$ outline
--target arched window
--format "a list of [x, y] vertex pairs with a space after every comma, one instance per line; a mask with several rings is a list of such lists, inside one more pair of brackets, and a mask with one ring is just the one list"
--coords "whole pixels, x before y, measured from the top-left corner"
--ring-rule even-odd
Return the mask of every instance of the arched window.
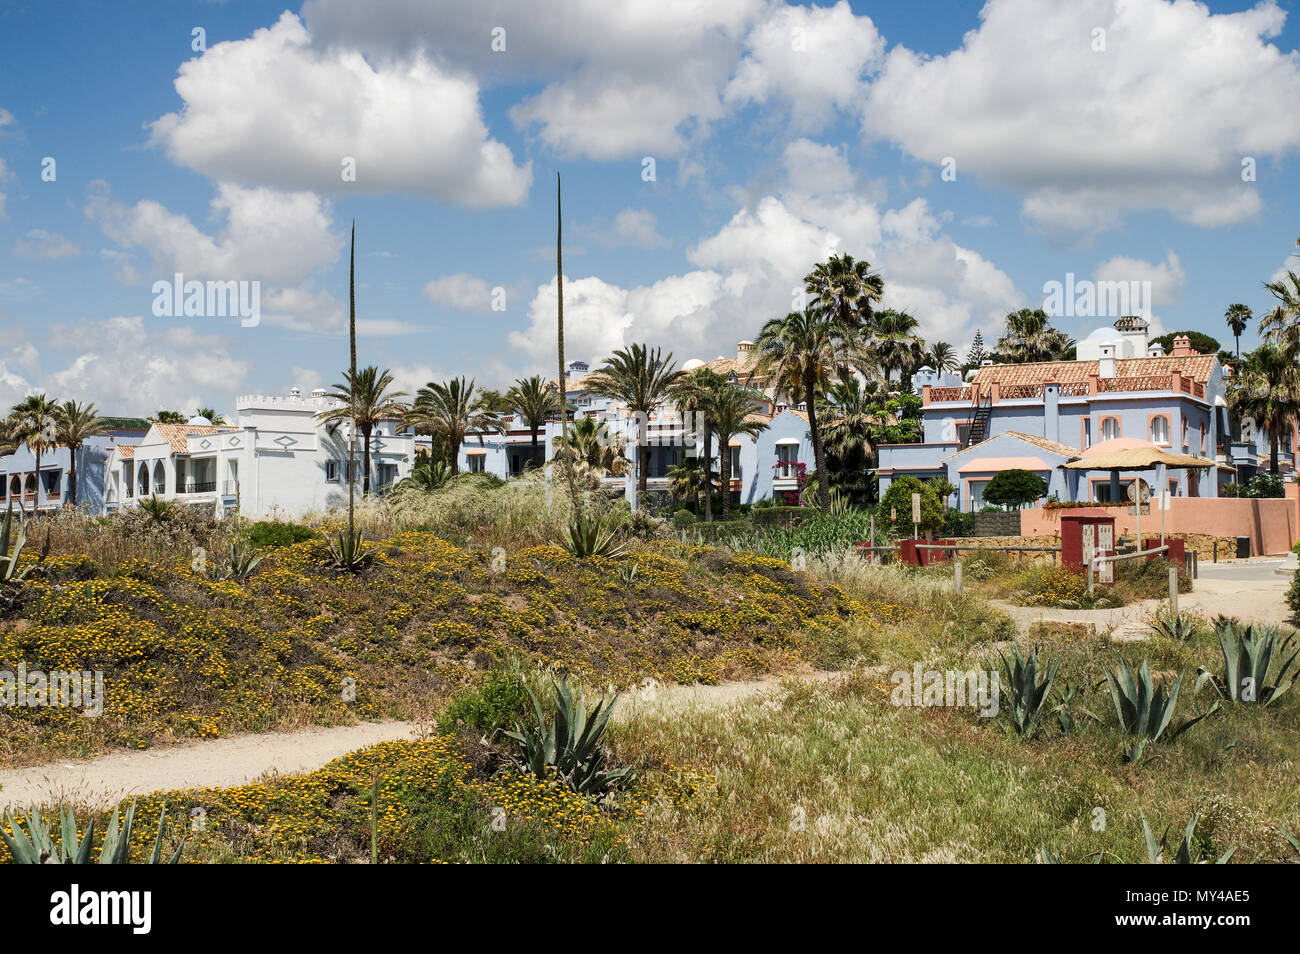
[[1102, 419], [1100, 429], [1100, 439], [1103, 441], [1114, 439], [1120, 437], [1120, 420], [1116, 417], [1106, 417]]
[[138, 492], [140, 496], [149, 496], [149, 469], [147, 463], [141, 463], [138, 472]]
[[155, 463], [153, 473], [153, 478], [154, 492], [160, 494], [166, 494], [166, 477], [163, 462], [160, 460]]
[[25, 479], [24, 484], [25, 493], [29, 495], [35, 495], [37, 486], [35, 474], [28, 474]]
[[1150, 439], [1152, 443], [1161, 444], [1169, 444], [1170, 440], [1170, 425], [1168, 416], [1162, 415], [1151, 417], [1150, 426]]

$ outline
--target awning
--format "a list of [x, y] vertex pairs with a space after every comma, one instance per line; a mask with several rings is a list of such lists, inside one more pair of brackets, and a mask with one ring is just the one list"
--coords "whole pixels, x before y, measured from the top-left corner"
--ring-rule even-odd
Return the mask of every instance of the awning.
[[1007, 470], [1017, 469], [1031, 471], [1051, 472], [1052, 466], [1036, 457], [1027, 456], [1025, 457], [1003, 457], [999, 458], [987, 457], [974, 459], [964, 464], [958, 468], [958, 473], [995, 473]]
[[1136, 447], [1117, 450], [1081, 458], [1063, 465], [1067, 469], [1084, 470], [1144, 470], [1162, 464], [1167, 467], [1189, 469], [1215, 467], [1214, 461], [1193, 456], [1174, 453], [1157, 448]]
[[777, 439], [774, 443], [778, 446], [798, 445], [801, 441], [797, 438], [791, 438], [783, 438]]
[[487, 454], [487, 448], [468, 448], [465, 452], [467, 456], [481, 456]]

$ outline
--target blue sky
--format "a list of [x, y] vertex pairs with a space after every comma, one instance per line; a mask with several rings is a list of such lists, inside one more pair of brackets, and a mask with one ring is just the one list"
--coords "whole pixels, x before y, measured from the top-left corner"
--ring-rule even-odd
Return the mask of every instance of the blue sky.
[[[800, 275], [834, 249], [879, 266], [888, 304], [914, 313], [926, 337], [965, 347], [976, 329], [991, 339], [1004, 312], [1041, 303], [1044, 282], [1077, 279], [1151, 280], [1159, 328], [1197, 328], [1229, 342], [1221, 314], [1235, 300], [1263, 313], [1271, 300], [1261, 285], [1287, 263], [1299, 232], [1295, 152], [1300, 145], [1300, 73], [1294, 4], [1115, 0], [789, 4], [755, 0], [528, 3], [487, 0], [468, 12], [453, 2], [311, 0], [299, 8], [258, 2], [0, 3], [0, 404], [37, 389], [126, 415], [210, 405], [229, 413], [237, 396], [333, 383], [346, 360], [347, 225], [358, 220], [360, 360], [392, 368], [405, 389], [460, 372], [493, 386], [554, 367], [554, 174], [565, 180], [567, 329], [570, 357], [594, 360], [632, 340], [665, 346], [680, 360], [730, 354], [768, 318], [788, 311]], [[225, 317], [154, 317], [152, 284], [179, 271], [188, 279], [261, 282], [261, 320], [254, 328]], [[1109, 319], [1060, 318], [1057, 324], [1079, 337]], [[357, 160], [355, 182], [342, 180], [345, 158]], [[44, 159], [54, 158], [56, 178], [42, 180]], [[1242, 181], [1242, 159], [1254, 162], [1254, 181]]]

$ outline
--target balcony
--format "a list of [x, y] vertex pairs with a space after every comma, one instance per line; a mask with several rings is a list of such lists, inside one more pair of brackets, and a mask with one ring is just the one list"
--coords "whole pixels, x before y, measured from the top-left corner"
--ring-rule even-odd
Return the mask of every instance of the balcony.
[[182, 494], [207, 494], [214, 493], [217, 485], [215, 481], [187, 481], [177, 487], [177, 493]]

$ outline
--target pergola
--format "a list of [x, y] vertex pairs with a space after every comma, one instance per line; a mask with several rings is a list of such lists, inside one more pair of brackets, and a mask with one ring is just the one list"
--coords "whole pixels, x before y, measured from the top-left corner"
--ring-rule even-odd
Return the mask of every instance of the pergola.
[[[1138, 441], [1124, 441], [1128, 446], [1107, 447], [1103, 445], [1096, 446], [1079, 458], [1061, 465], [1063, 469], [1079, 471], [1109, 471], [1112, 476], [1112, 487], [1118, 487], [1119, 473], [1157, 470], [1156, 482], [1163, 483], [1165, 471], [1169, 469], [1205, 469], [1217, 467], [1216, 461], [1191, 455], [1175, 453], [1148, 442]], [[1105, 444], [1118, 445], [1120, 441], [1110, 441]]]

